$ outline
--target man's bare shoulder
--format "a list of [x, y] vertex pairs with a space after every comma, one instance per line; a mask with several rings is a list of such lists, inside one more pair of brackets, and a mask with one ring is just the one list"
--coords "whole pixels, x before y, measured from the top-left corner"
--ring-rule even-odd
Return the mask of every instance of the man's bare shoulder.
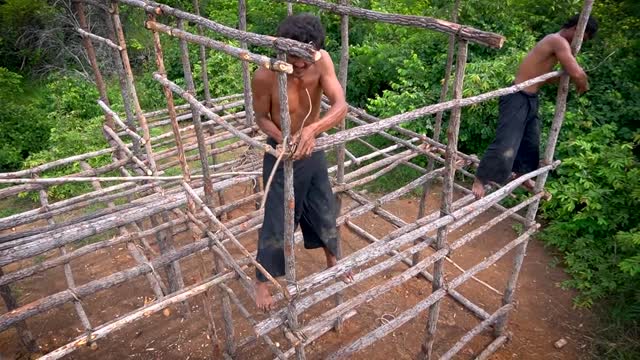
[[569, 47], [569, 44], [566, 39], [557, 33], [553, 33], [546, 36], [538, 42], [538, 45], [548, 49], [552, 51], [565, 47]]
[[252, 82], [256, 85], [266, 86], [272, 84], [274, 79], [274, 72], [264, 67], [259, 67], [254, 73]]
[[317, 61], [317, 64], [320, 65], [321, 69], [325, 70], [328, 68], [333, 68], [334, 64], [332, 59], [330, 55], [326, 50], [322, 49], [320, 50], [321, 56], [320, 60]]

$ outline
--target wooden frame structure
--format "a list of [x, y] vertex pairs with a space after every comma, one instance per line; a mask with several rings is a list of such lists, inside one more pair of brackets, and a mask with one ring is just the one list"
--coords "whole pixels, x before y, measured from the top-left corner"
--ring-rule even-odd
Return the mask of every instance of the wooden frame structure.
[[[293, 2], [313, 5], [341, 16], [342, 47], [339, 74], [340, 83], [346, 89], [349, 16], [445, 32], [450, 35], [445, 81], [439, 103], [381, 120], [351, 106], [346, 120], [354, 125], [318, 139], [317, 149], [336, 149], [334, 191], [339, 201], [350, 198], [351, 204], [343, 207], [337, 221], [368, 242], [367, 246], [341, 258], [336, 266], [303, 278], [296, 277], [295, 246], [302, 236], [294, 231], [293, 207], [286, 207], [286, 283], [281, 284], [267, 274], [239, 239], [260, 229], [263, 211], [260, 207], [231, 218], [232, 211], [260, 202], [263, 193], [259, 184], [262, 152], [278, 155], [277, 150], [267, 145], [253, 122], [248, 61], [278, 71], [283, 137], [290, 136], [285, 76], [292, 68], [286, 61], [286, 52], [315, 61], [321, 54], [305, 43], [246, 32], [246, 0], [239, 0], [239, 29], [230, 28], [200, 16], [198, 0], [194, 0], [195, 15], [148, 0], [74, 1], [81, 36], [93, 69], [105, 115], [104, 132], [110, 147], [15, 172], [0, 174], [0, 184], [14, 184], [0, 188], [0, 200], [30, 191], [39, 195], [40, 207], [0, 219], [0, 292], [8, 310], [0, 315], [0, 333], [15, 327], [17, 338], [28, 351], [39, 352], [28, 323], [37, 316], [71, 302], [85, 332], [62, 347], [45, 354], [42, 359], [57, 359], [86, 346], [95, 347], [100, 338], [174, 304], [185, 317], [190, 310], [186, 303], [202, 293], [210, 337], [220, 356], [233, 359], [242, 347], [261, 339], [277, 358], [306, 358], [306, 345], [356, 314], [354, 309], [419, 275], [432, 282], [432, 292], [418, 303], [355, 341], [335, 350], [330, 359], [344, 358], [370, 345], [427, 310], [428, 314], [421, 354], [425, 358], [452, 359], [475, 335], [492, 328], [494, 338], [476, 358], [486, 359], [508, 340], [507, 320], [528, 240], [539, 226], [534, 219], [548, 172], [560, 164], [552, 158], [564, 115], [569, 78], [563, 72], [551, 72], [521, 84], [466, 98], [461, 97], [469, 42], [501, 48], [503, 36], [456, 24], [459, 0], [454, 3], [451, 22], [418, 16], [387, 14], [349, 6], [348, 0], [336, 4], [318, 0], [292, 0], [287, 4], [290, 12]], [[466, 187], [455, 183], [456, 174], [470, 179], [479, 159], [457, 151], [458, 130], [461, 125], [461, 108], [496, 98], [560, 75], [561, 79], [554, 119], [544, 157], [546, 165], [509, 183], [477, 201]], [[119, 13], [122, 5], [147, 12], [146, 28], [152, 32], [158, 69], [153, 78], [163, 87], [167, 108], [144, 113], [138, 99]], [[86, 313], [84, 299], [143, 275], [157, 298], [129, 313], [100, 324], [93, 323]], [[449, 255], [508, 217], [524, 223], [524, 232], [450, 281], [445, 281], [443, 267]], [[516, 256], [498, 309], [487, 311], [455, 289], [514, 249]], [[206, 47], [243, 60], [244, 93], [212, 99], [206, 68]], [[452, 347], [440, 355], [434, 349], [440, 305], [444, 297], [451, 297], [480, 321]], [[76, 283], [70, 262], [117, 245], [124, 245], [134, 263], [130, 267], [82, 284]], [[442, 179], [441, 209], [428, 214], [423, 197], [418, 218], [409, 224], [381, 206], [422, 186], [426, 195], [432, 181]], [[67, 288], [21, 305], [9, 285], [63, 267]], [[93, 47], [96, 42], [110, 47], [118, 70], [124, 109], [124, 120], [111, 109]], [[401, 188], [374, 200], [366, 197], [356, 189], [399, 166], [410, 166], [423, 174]], [[285, 303], [262, 320], [257, 320], [253, 304], [242, 303], [254, 297], [250, 268], [263, 272], [276, 287], [275, 299]], [[166, 76], [160, 35], [180, 41], [185, 88], [180, 87]], [[78, 196], [53, 203], [48, 201], [47, 186], [72, 182], [91, 182], [92, 190]], [[397, 228], [380, 239], [355, 224], [351, 219], [371, 211]], [[349, 298], [342, 291], [400, 263], [408, 265], [405, 271]], [[526, 180], [536, 178], [536, 193], [508, 210], [499, 204]], [[452, 242], [447, 236], [490, 208], [498, 209], [500, 215]], [[433, 139], [398, 126], [436, 113], [435, 132]], [[204, 99], [197, 99], [188, 44], [199, 46]], [[85, 14], [87, 5], [96, 8], [110, 28], [108, 34], [91, 34]], [[336, 305], [303, 324], [298, 317], [312, 306], [335, 295]], [[593, 0], [585, 0], [572, 49], [577, 54]], [[234, 330], [234, 307], [251, 325], [254, 334], [240, 339]], [[293, 202], [293, 161], [285, 156], [285, 203]], [[248, 195], [234, 200], [224, 198], [224, 191], [241, 183], [254, 190]], [[362, 142], [373, 151], [358, 158], [344, 149], [348, 141]], [[192, 260], [198, 264], [198, 282], [186, 285], [184, 263]], [[361, 138], [376, 133], [395, 143], [379, 150]], [[247, 51], [247, 45], [273, 47], [279, 53], [275, 59]], [[439, 142], [442, 113], [451, 109], [446, 145]], [[206, 37], [207, 30], [241, 42], [240, 48]], [[360, 269], [351, 284], [333, 280], [351, 269]], [[276, 329], [281, 329], [290, 347], [281, 347], [272, 338]], [[55, 178], [45, 177], [51, 169], [69, 169], [69, 175]], [[408, 162], [419, 155], [428, 157], [427, 169]], [[447, 101], [448, 80], [455, 64], [452, 100]], [[111, 157], [109, 164], [91, 168], [90, 161]], [[168, 126], [172, 130], [151, 137], [151, 130]], [[190, 239], [179, 245], [175, 239], [185, 232]], [[186, 105], [175, 106], [174, 95], [186, 100]], [[184, 22], [195, 24], [197, 33], [188, 32]], [[246, 292], [246, 298], [236, 295], [237, 285]], [[42, 262], [29, 261], [39, 256], [46, 256]], [[215, 272], [207, 271], [209, 257]], [[74, 163], [80, 166], [81, 172], [72, 171]], [[167, 176], [173, 168], [180, 176]], [[455, 202], [454, 191], [463, 194]], [[525, 217], [516, 213], [527, 208]], [[222, 332], [215, 323], [222, 321]]]

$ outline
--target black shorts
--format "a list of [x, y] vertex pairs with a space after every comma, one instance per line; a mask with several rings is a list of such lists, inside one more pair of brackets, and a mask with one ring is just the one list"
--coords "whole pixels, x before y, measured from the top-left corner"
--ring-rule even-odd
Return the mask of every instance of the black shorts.
[[[310, 249], [326, 247], [332, 254], [336, 254], [337, 244], [337, 235], [336, 222], [337, 212], [335, 200], [327, 172], [327, 163], [324, 151], [316, 151], [308, 158], [294, 161], [295, 226], [300, 225], [304, 240], [304, 248]], [[266, 200], [263, 225], [259, 232], [257, 260], [273, 277], [285, 276], [284, 241], [284, 170], [281, 162], [275, 174]], [[266, 185], [276, 160], [274, 156], [265, 153], [263, 161], [263, 184]], [[255, 275], [259, 281], [263, 282], [268, 280], [257, 270]], [[273, 139], [268, 139], [267, 143], [275, 147], [276, 143]]]
[[476, 178], [486, 185], [490, 180], [502, 185], [509, 179], [512, 172], [523, 174], [536, 170], [539, 165], [540, 121], [538, 117], [538, 94], [532, 94], [521, 91], [516, 93], [503, 96], [499, 98], [499, 122], [495, 139], [484, 154], [476, 173]]

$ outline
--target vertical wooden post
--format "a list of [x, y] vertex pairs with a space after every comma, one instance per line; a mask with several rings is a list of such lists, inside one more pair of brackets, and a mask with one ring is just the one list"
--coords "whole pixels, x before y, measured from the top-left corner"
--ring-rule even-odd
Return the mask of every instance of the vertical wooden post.
[[[341, 53], [338, 76], [341, 85], [346, 98], [346, 92], [348, 72], [349, 52], [349, 37], [348, 33], [349, 25], [349, 19], [348, 15], [341, 15]], [[344, 164], [345, 158], [345, 143], [341, 143], [336, 150], [336, 158], [337, 168], [336, 179], [339, 184], [344, 183], [344, 174], [345, 168]], [[337, 260], [341, 259], [343, 255], [342, 239], [338, 228], [337, 235], [337, 252], [336, 256]], [[335, 194], [336, 217], [340, 215], [342, 204], [342, 199], [339, 193]], [[336, 331], [340, 331], [342, 327], [343, 318], [339, 317], [336, 321], [334, 328]], [[337, 306], [343, 302], [343, 293], [339, 291], [336, 295], [335, 302]], [[339, 125], [340, 132], [346, 128], [346, 118], [343, 118]], [[340, 0], [340, 5], [348, 5], [350, 0]]]
[[[90, 39], [82, 35], [82, 40], [83, 46], [86, 52], [93, 71], [100, 98], [105, 104], [109, 105], [109, 102], [105, 84], [96, 59], [95, 49]], [[90, 31], [85, 13], [84, 3], [80, 2], [75, 2], [73, 3], [80, 28], [90, 33]], [[111, 116], [105, 113], [105, 124], [115, 130], [114, 122]], [[111, 138], [106, 134], [104, 134], [108, 141]]]
[[[126, 117], [126, 123], [129, 128], [135, 131], [136, 128], [135, 123], [135, 116], [130, 97], [128, 94], [128, 90], [123, 62], [121, 56], [120, 51], [114, 49], [112, 52], [113, 59], [111, 60], [114, 62], [118, 76], [120, 90], [123, 101], [123, 105]], [[118, 42], [111, 14], [112, 13], [107, 13], [105, 17], [107, 28], [107, 37], [114, 42]], [[136, 157], [141, 158], [141, 145], [137, 138], [132, 139], [133, 148], [132, 150]]]
[[[202, 45], [199, 46], [199, 51], [201, 66], [201, 77], [203, 84], [203, 89], [206, 106], [213, 106], [211, 97], [209, 80], [208, 75], [208, 67], [206, 53], [207, 49]], [[212, 152], [211, 155], [211, 165], [214, 166], [217, 164], [217, 156], [215, 152], [216, 144], [212, 143], [210, 146]], [[221, 206], [225, 204], [224, 194], [222, 190], [217, 191], [218, 202]], [[200, 6], [198, 0], [193, 0], [194, 13], [198, 16], [200, 16]], [[215, 136], [215, 124], [211, 124], [206, 128], [210, 136]], [[199, 24], [197, 25], [197, 34], [203, 36], [204, 34], [204, 28]], [[226, 214], [222, 214], [224, 220], [226, 218]]]
[[[124, 78], [126, 82], [127, 88], [126, 95], [130, 97], [131, 102], [140, 126], [143, 131], [143, 135], [145, 151], [151, 174], [157, 175], [157, 169], [149, 139], [150, 135], [149, 129], [146, 120], [139, 103], [128, 56], [126, 42], [119, 14], [119, 10], [117, 2], [111, 2], [111, 8], [112, 14], [111, 18], [118, 44], [121, 48], [120, 55], [122, 61]], [[171, 293], [184, 287], [184, 280], [183, 280], [180, 266], [178, 262], [173, 262], [166, 268]], [[156, 234], [159, 247], [162, 253], [171, 250], [173, 247], [172, 231]], [[170, 219], [167, 213], [164, 211], [160, 217], [154, 216], [150, 219], [154, 227], [159, 226], [161, 222], [168, 222]], [[187, 307], [184, 311], [189, 311]]]
[[[447, 134], [448, 142], [446, 152], [445, 171], [444, 176], [442, 202], [441, 207], [440, 216], [444, 216], [450, 214], [452, 210], [455, 171], [456, 171], [455, 165], [457, 156], [457, 148], [461, 110], [460, 106], [452, 108], [451, 118]], [[422, 349], [424, 359], [431, 359], [437, 326], [440, 305], [441, 301], [438, 301], [429, 308], [429, 312], [427, 328]], [[468, 41], [458, 39], [458, 47], [454, 91], [454, 99], [462, 99], [462, 93], [464, 76], [467, 59]], [[442, 288], [444, 284], [444, 259], [440, 259], [434, 264], [433, 281], [433, 292]], [[443, 249], [447, 243], [447, 225], [438, 229], [437, 235], [436, 246], [437, 250]]]
[[[285, 266], [287, 285], [297, 286], [295, 263], [295, 243], [294, 232], [295, 202], [293, 176], [293, 161], [290, 156], [285, 158], [284, 163], [284, 227]], [[284, 148], [288, 150], [288, 145], [291, 140], [291, 125], [288, 102], [288, 97], [287, 74], [283, 72], [277, 73], [279, 95], [280, 119]], [[299, 326], [293, 298], [287, 303], [288, 315], [288, 324], [293, 332], [297, 331]], [[304, 345], [302, 341], [295, 347], [296, 358], [299, 360], [305, 360], [305, 354]], [[282, 52], [278, 54], [278, 59], [286, 62], [286, 55]]]
[[146, 159], [153, 174], [147, 174], [157, 176], [157, 168], [153, 154], [153, 150], [150, 141], [150, 131], [145, 117], [140, 106], [135, 86], [133, 75], [128, 56], [126, 42], [119, 14], [119, 8], [116, 1], [112, 5], [112, 19], [118, 42], [118, 44], [122, 49], [120, 52], [124, 69], [125, 76], [128, 88], [128, 94], [131, 98], [138, 121], [143, 133], [143, 138], [145, 142], [144, 147], [145, 147]]
[[[176, 145], [180, 165], [184, 181], [188, 183], [192, 180], [182, 141], [172, 92], [169, 87], [163, 85], [163, 89], [167, 103], [167, 108]], [[219, 343], [214, 319], [211, 306], [214, 304], [214, 298], [211, 289], [204, 292], [203, 304], [203, 308], [208, 321], [208, 331], [214, 352], [214, 356], [219, 356]], [[152, 31], [158, 72], [166, 78], [166, 71], [163, 58], [163, 53], [159, 35], [156, 31]], [[206, 279], [207, 273], [202, 254], [198, 251], [198, 257], [200, 268], [200, 275], [202, 279]], [[195, 204], [192, 198], [187, 195], [187, 208], [189, 212], [195, 216], [197, 212]], [[191, 229], [192, 241], [198, 240], [197, 231], [190, 221], [189, 224]], [[155, 15], [149, 14], [149, 20], [156, 22]]]
[[[452, 69], [455, 47], [456, 38], [453, 33], [449, 38], [447, 57], [444, 78], [439, 100], [440, 103], [445, 101], [448, 95], [449, 81]], [[427, 199], [433, 180], [429, 178], [423, 185], [422, 194], [419, 205], [417, 220], [425, 216]], [[439, 143], [443, 113], [442, 111], [437, 113], [435, 118], [433, 140], [438, 141]], [[451, 17], [452, 22], [456, 23], [460, 4], [460, 0], [456, 0], [453, 6]], [[427, 168], [427, 173], [433, 171], [435, 166], [435, 160], [429, 157]], [[415, 265], [420, 261], [420, 252], [416, 252], [412, 258], [412, 264]], [[420, 242], [419, 240], [414, 243]]]
[[289, 16], [293, 15], [293, 4], [289, 2], [287, 4], [287, 15]]
[[[208, 207], [214, 208], [213, 198], [214, 199], [213, 183], [211, 178], [207, 151], [204, 134], [199, 111], [192, 105], [192, 119], [196, 136], [203, 177], [205, 196], [205, 202]], [[223, 316], [225, 324], [226, 342], [226, 347], [227, 353], [231, 356], [235, 355], [235, 348], [233, 322], [230, 302], [228, 294], [224, 293], [222, 298], [223, 310]], [[189, 56], [188, 45], [185, 40], [180, 39], [179, 43], [181, 54], [181, 60], [183, 67], [186, 89], [191, 95], [196, 96], [194, 83]], [[214, 255], [215, 268], [218, 273], [224, 271], [224, 265], [222, 261], [219, 257]], [[177, 27], [182, 30], [184, 29], [184, 20], [178, 19]], [[194, 210], [193, 214], [196, 214]]]
[[[249, 62], [245, 61], [240, 62], [242, 66], [243, 88], [245, 105], [244, 105], [246, 117], [246, 122], [247, 126], [253, 126], [255, 121], [253, 109], [253, 102], [251, 84], [251, 80], [249, 68], [250, 67]], [[247, 11], [246, 0], [238, 0], [239, 30], [246, 31], [247, 29]], [[261, 186], [259, 181], [254, 182], [253, 190], [254, 194], [261, 193]], [[246, 49], [248, 48], [246, 42], [240, 42], [241, 48]], [[257, 211], [260, 207], [260, 202], [256, 200], [255, 205]], [[256, 132], [252, 132], [250, 136], [255, 136]]]
[[[570, 78], [565, 74], [561, 77], [556, 100], [556, 107], [544, 155], [544, 163], [549, 164], [553, 162], [553, 158], [559, 134], [564, 118], [566, 110], [566, 104]], [[513, 268], [504, 293], [502, 301], [503, 305], [512, 304], [516, 288], [518, 278], [526, 252], [528, 241], [525, 241], [516, 248], [516, 253], [513, 264]], [[581, 47], [585, 30], [592, 8], [593, 0], [585, 0], [581, 14], [571, 46], [574, 56], [578, 53]], [[494, 334], [497, 338], [504, 334], [506, 328], [508, 317], [508, 313], [499, 317], [494, 328]], [[527, 222], [527, 226], [533, 226], [539, 205], [540, 199], [538, 199], [529, 206], [526, 216]], [[542, 192], [548, 175], [548, 172], [544, 172], [537, 177], [534, 193]]]

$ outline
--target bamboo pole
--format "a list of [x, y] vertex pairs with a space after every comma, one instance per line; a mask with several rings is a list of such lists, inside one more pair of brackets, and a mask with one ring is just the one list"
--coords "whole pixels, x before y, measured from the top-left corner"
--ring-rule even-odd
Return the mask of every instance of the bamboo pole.
[[[453, 65], [453, 61], [455, 48], [456, 38], [455, 34], [451, 34], [448, 40], [447, 63], [446, 61], [444, 78], [439, 99], [440, 103], [445, 101], [447, 97], [449, 86], [449, 81]], [[422, 194], [420, 200], [417, 218], [422, 218], [425, 214], [427, 198], [431, 188], [432, 182], [428, 181], [423, 185]], [[433, 140], [439, 143], [442, 123], [443, 112], [438, 112], [434, 121]], [[460, 0], [455, 0], [451, 14], [451, 21], [455, 24], [457, 21], [458, 11], [460, 4]], [[433, 170], [435, 164], [433, 158], [428, 158], [427, 171]], [[413, 265], [420, 261], [420, 253], [415, 253], [413, 260]]]
[[278, 0], [281, 1], [293, 2], [315, 6], [326, 11], [332, 12], [336, 14], [362, 18], [375, 21], [399, 25], [418, 27], [455, 35], [464, 40], [485, 46], [496, 48], [501, 48], [505, 40], [503, 36], [498, 34], [484, 31], [443, 20], [423, 16], [407, 15], [384, 13], [340, 4], [340, 5], [320, 0]]
[[[544, 162], [549, 163], [553, 162], [554, 153], [560, 130], [563, 122], [566, 109], [566, 103], [569, 87], [569, 76], [564, 74], [560, 79], [556, 101], [556, 107], [553, 121], [551, 127], [544, 155]], [[502, 301], [503, 305], [512, 303], [517, 284], [518, 278], [526, 252], [527, 243], [525, 241], [517, 250], [513, 265], [513, 269], [507, 284]], [[579, 52], [588, 20], [593, 6], [593, 0], [585, 0], [576, 29], [571, 48], [574, 55]], [[494, 335], [498, 337], [504, 334], [508, 319], [508, 314], [506, 314], [497, 321], [494, 331]], [[530, 226], [535, 222], [535, 218], [539, 204], [539, 201], [532, 203], [528, 210], [526, 216], [527, 224], [525, 225]], [[534, 192], [538, 193], [543, 191], [548, 173], [544, 173], [537, 177]]]
[[[447, 135], [448, 140], [443, 187], [443, 191], [441, 209], [441, 214], [448, 214], [452, 212], [453, 192], [453, 184], [455, 179], [457, 146], [460, 123], [461, 107], [453, 107]], [[436, 301], [429, 309], [429, 314], [426, 335], [423, 342], [422, 355], [425, 360], [431, 359], [433, 346], [437, 325], [439, 315], [440, 301]], [[464, 40], [458, 40], [458, 48], [454, 90], [453, 94], [455, 99], [461, 99], [463, 87], [464, 75], [467, 59], [468, 42]], [[432, 291], [435, 292], [444, 286], [444, 261], [440, 260], [435, 263], [433, 275], [434, 277]], [[436, 251], [445, 248], [447, 244], [447, 227], [445, 226], [438, 229], [436, 245]]]
[[119, 0], [120, 3], [142, 8], [146, 11], [151, 13], [171, 15], [177, 18], [188, 21], [195, 24], [201, 25], [225, 37], [245, 42], [249, 44], [266, 47], [272, 47], [277, 50], [282, 51], [313, 62], [320, 59], [321, 53], [315, 49], [312, 45], [303, 43], [286, 38], [280, 38], [246, 32], [222, 25], [211, 20], [188, 13], [171, 7], [167, 5], [145, 0]]

